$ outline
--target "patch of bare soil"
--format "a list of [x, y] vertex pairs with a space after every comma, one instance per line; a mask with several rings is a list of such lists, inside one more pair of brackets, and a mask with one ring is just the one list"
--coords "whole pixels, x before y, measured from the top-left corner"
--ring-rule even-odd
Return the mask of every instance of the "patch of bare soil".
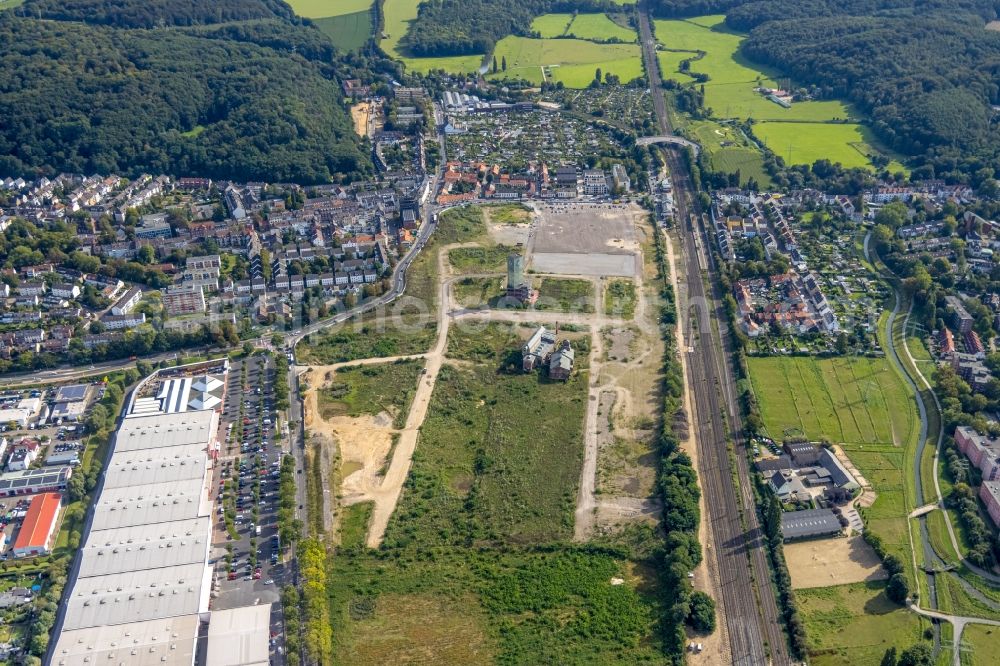
[[822, 587], [851, 583], [881, 580], [887, 577], [874, 550], [865, 542], [862, 536], [858, 535], [852, 537], [815, 540], [786, 544], [783, 549], [794, 589]]

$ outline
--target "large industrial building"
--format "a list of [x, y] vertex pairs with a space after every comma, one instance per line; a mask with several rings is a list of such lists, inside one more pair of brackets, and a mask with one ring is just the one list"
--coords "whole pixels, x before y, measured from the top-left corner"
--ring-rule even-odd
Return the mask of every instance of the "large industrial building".
[[[245, 632], [247, 627], [258, 628], [269, 621], [270, 604], [263, 604], [234, 618], [233, 611], [210, 611], [213, 568], [208, 562], [212, 539], [212, 509], [209, 452], [215, 447], [218, 428], [218, 412], [210, 409], [130, 415], [122, 421], [95, 506], [92, 524], [82, 544], [78, 572], [68, 587], [60, 630], [50, 663], [65, 666], [82, 666], [98, 663], [159, 666], [187, 666], [210, 662], [211, 652], [218, 654], [221, 640], [227, 635], [231, 646], [239, 646], [235, 661], [215, 660], [235, 665], [268, 664], [268, 631]], [[233, 624], [241, 626], [240, 632], [233, 633]]]

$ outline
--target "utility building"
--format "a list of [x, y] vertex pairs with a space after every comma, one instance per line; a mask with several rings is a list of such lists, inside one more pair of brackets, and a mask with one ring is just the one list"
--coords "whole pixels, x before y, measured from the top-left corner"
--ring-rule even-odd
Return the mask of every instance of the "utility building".
[[507, 259], [507, 283], [506, 294], [507, 298], [516, 300], [522, 304], [532, 304], [538, 299], [538, 292], [531, 288], [530, 282], [526, 281], [524, 273], [524, 259], [522, 255], [516, 254], [510, 254]]

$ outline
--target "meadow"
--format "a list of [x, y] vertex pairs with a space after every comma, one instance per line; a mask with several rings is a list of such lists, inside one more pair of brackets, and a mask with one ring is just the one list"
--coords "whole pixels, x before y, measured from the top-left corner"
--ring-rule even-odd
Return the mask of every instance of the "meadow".
[[634, 44], [600, 44], [578, 39], [533, 39], [509, 35], [496, 44], [495, 55], [498, 62], [507, 61], [507, 70], [489, 74], [489, 78], [518, 78], [540, 85], [544, 80], [561, 81], [568, 88], [586, 88], [595, 78], [596, 70], [617, 75], [624, 84], [643, 75], [640, 48]]
[[979, 625], [968, 625], [965, 629], [961, 641], [971, 649], [961, 654], [961, 666], [989, 666], [996, 663], [997, 656], [1000, 652], [1000, 628], [991, 626]]
[[288, 0], [289, 5], [297, 15], [311, 19], [345, 15], [370, 10], [372, 6], [372, 0]]
[[630, 28], [626, 28], [613, 21], [605, 14], [563, 14], [548, 14], [540, 16], [532, 22], [531, 29], [538, 32], [542, 38], [572, 37], [597, 42], [606, 42], [613, 39], [623, 42], [637, 42], [637, 33]]
[[356, 13], [313, 19], [313, 22], [320, 31], [327, 35], [335, 46], [346, 51], [354, 50], [361, 47], [370, 39], [374, 28], [370, 8]]
[[442, 69], [451, 73], [473, 73], [480, 67], [483, 55], [417, 58], [410, 58], [398, 50], [398, 43], [406, 33], [410, 22], [416, 18], [418, 7], [422, 0], [384, 0], [382, 8], [384, 16], [384, 36], [380, 41], [380, 46], [389, 56], [402, 62], [409, 70], [422, 73]]
[[920, 640], [922, 630], [926, 624], [917, 616], [889, 600], [884, 593], [885, 582], [880, 581], [821, 588], [797, 590], [796, 595], [800, 613], [806, 626], [811, 663], [815, 666], [852, 666], [856, 664], [879, 664], [887, 648], [896, 647], [899, 652]]
[[455, 274], [493, 272], [505, 269], [507, 256], [514, 248], [502, 245], [493, 246], [457, 248], [450, 250], [448, 254], [448, 261]]
[[[793, 102], [790, 108], [785, 108], [769, 100], [754, 89], [759, 87], [788, 88], [791, 82], [777, 71], [751, 63], [738, 50], [744, 36], [725, 27], [723, 15], [712, 15], [683, 20], [655, 20], [656, 39], [666, 48], [688, 52], [703, 52], [704, 56], [691, 62], [690, 71], [709, 76], [705, 85], [705, 105], [717, 119], [755, 120], [754, 134], [774, 152], [792, 164], [810, 164], [818, 159], [829, 159], [849, 167], [871, 166], [870, 155], [877, 155], [880, 151], [867, 128], [857, 122], [861, 117], [851, 106], [836, 100]], [[663, 78], [689, 82], [692, 78], [677, 71], [681, 61], [689, 57], [691, 53], [661, 52], [659, 56]], [[890, 165], [890, 169], [902, 169], [897, 162]]]
[[553, 310], [563, 312], [594, 312], [594, 294], [593, 285], [589, 280], [554, 278], [543, 278], [538, 286], [539, 296], [534, 307], [539, 310]]
[[402, 497], [387, 529], [384, 545], [390, 548], [452, 546], [468, 543], [540, 543], [571, 538], [576, 493], [582, 461], [583, 418], [587, 391], [587, 372], [579, 372], [566, 383], [546, 381], [540, 373], [523, 374], [518, 367], [511, 374], [491, 363], [459, 368], [444, 365], [440, 373]]
[[364, 414], [373, 415], [386, 412], [394, 418], [395, 427], [403, 427], [423, 366], [422, 360], [413, 359], [384, 364], [348, 366], [337, 370], [330, 385], [319, 391], [319, 411], [324, 420], [339, 416], [357, 417]]
[[749, 178], [754, 178], [764, 189], [771, 183], [770, 176], [764, 168], [764, 156], [760, 148], [740, 131], [738, 127], [713, 121], [698, 121], [686, 122], [683, 127], [684, 134], [701, 145], [711, 165], [715, 170], [731, 173], [739, 172], [742, 186], [746, 184]]
[[608, 282], [604, 296], [604, 308], [607, 315], [628, 319], [633, 319], [637, 298], [635, 283], [630, 279], [616, 279]]

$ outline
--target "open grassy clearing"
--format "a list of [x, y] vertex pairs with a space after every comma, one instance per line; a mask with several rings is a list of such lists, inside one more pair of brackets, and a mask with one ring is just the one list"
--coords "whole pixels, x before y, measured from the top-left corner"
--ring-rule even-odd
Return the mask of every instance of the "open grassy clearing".
[[546, 79], [563, 82], [568, 88], [585, 88], [594, 80], [596, 70], [617, 75], [624, 84], [643, 75], [640, 48], [634, 44], [600, 44], [578, 39], [535, 39], [513, 36], [508, 36], [497, 43], [494, 53], [499, 63], [505, 58], [508, 66], [506, 71], [488, 74], [488, 78], [517, 78], [540, 84]]
[[683, 83], [689, 83], [695, 80], [691, 76], [684, 72], [680, 71], [680, 66], [683, 61], [696, 57], [698, 53], [687, 51], [661, 51], [657, 52], [658, 63], [660, 68], [661, 76], [664, 80], [674, 80]]
[[889, 600], [884, 593], [885, 582], [880, 581], [822, 588], [804, 589], [796, 592], [800, 612], [806, 625], [810, 654], [810, 663], [816, 666], [854, 666], [860, 664], [878, 664], [888, 647], [896, 647], [899, 652], [920, 640], [922, 628], [927, 625], [920, 618]]
[[494, 272], [505, 268], [507, 255], [512, 252], [513, 248], [501, 245], [495, 246], [460, 248], [456, 248], [449, 251], [449, 263], [453, 271], [458, 274]]
[[825, 438], [835, 443], [885, 443], [903, 446], [915, 440], [919, 425], [914, 400], [903, 381], [892, 369], [886, 359], [866, 357], [818, 359], [803, 357], [767, 357], [749, 359], [751, 378], [764, 421], [771, 436], [780, 441], [786, 432], [799, 431], [806, 437], [817, 440]]
[[856, 124], [800, 123], [775, 122], [757, 122], [753, 128], [753, 133], [788, 164], [810, 164], [820, 159], [828, 159], [832, 162], [838, 162], [847, 167], [865, 167], [872, 163], [869, 157], [878, 153], [866, 141], [871, 132], [861, 125]]
[[446, 354], [448, 358], [476, 362], [499, 368], [514, 360], [520, 361], [519, 350], [523, 338], [533, 331], [533, 327], [499, 322], [480, 323], [462, 324], [449, 329]]
[[968, 625], [963, 632], [962, 643], [966, 648], [961, 654], [961, 660], [962, 666], [990, 666], [996, 663], [997, 657], [1000, 653], [1000, 627], [981, 625]]
[[552, 278], [542, 278], [538, 288], [539, 296], [534, 306], [537, 310], [554, 310], [564, 312], [595, 312], [593, 284], [587, 280]]
[[385, 0], [382, 7], [384, 16], [384, 36], [380, 42], [380, 46], [389, 56], [401, 61], [409, 70], [422, 73], [435, 70], [443, 70], [453, 73], [474, 73], [481, 65], [482, 55], [418, 58], [407, 57], [397, 49], [398, 43], [407, 32], [410, 22], [416, 18], [419, 5], [423, 0]]
[[362, 502], [344, 507], [340, 510], [339, 525], [339, 544], [341, 548], [358, 548], [364, 545], [369, 522], [374, 504], [370, 502]]
[[587, 372], [578, 372], [569, 382], [548, 382], [538, 373], [500, 373], [494, 363], [466, 368], [442, 367], [401, 500], [386, 532], [385, 543], [389, 548], [500, 542], [533, 543], [570, 538], [573, 527], [573, 513], [583, 451], [583, 419], [587, 390]]
[[[376, 665], [395, 663], [487, 664], [654, 664], [663, 662], [656, 633], [661, 610], [656, 591], [642, 569], [611, 555], [568, 548], [539, 552], [461, 549], [439, 552], [428, 558], [401, 558], [352, 553], [334, 555], [329, 579], [333, 627], [335, 664]], [[620, 585], [611, 585], [613, 577], [625, 581]]]
[[763, 189], [771, 184], [770, 176], [764, 168], [764, 156], [760, 148], [737, 127], [713, 121], [691, 121], [683, 125], [684, 134], [701, 145], [710, 162], [711, 166], [716, 170], [732, 173], [740, 172], [741, 184], [745, 185], [750, 178], [755, 179]]
[[297, 15], [307, 18], [321, 18], [351, 14], [371, 9], [372, 0], [288, 0], [289, 5]]
[[637, 299], [635, 284], [632, 280], [624, 279], [616, 279], [608, 282], [604, 296], [605, 314], [631, 320], [634, 316]]
[[323, 33], [327, 35], [335, 46], [346, 51], [354, 50], [363, 46], [370, 38], [373, 32], [372, 13], [369, 8], [355, 13], [336, 16], [313, 19], [314, 23]]
[[[657, 40], [667, 48], [685, 51], [703, 51], [705, 56], [691, 62], [690, 70], [710, 77], [705, 84], [705, 104], [715, 118], [748, 119], [758, 121], [753, 132], [772, 150], [793, 164], [811, 163], [817, 159], [829, 159], [847, 166], [871, 166], [870, 156], [886, 153], [867, 128], [852, 121], [859, 120], [860, 116], [851, 106], [835, 100], [796, 102], [785, 109], [754, 90], [759, 87], [775, 88], [788, 87], [788, 80], [778, 71], [751, 63], [738, 51], [744, 35], [729, 30], [724, 24], [724, 15], [712, 15], [683, 20], [655, 21]], [[659, 56], [663, 78], [687, 82], [690, 77], [677, 71], [686, 54], [662, 52]], [[905, 169], [895, 160], [888, 167], [893, 171]], [[806, 123], [802, 125], [782, 124], [787, 122]]]
[[414, 359], [385, 364], [348, 366], [337, 370], [330, 385], [319, 390], [319, 409], [321, 418], [327, 420], [339, 416], [357, 417], [364, 414], [373, 415], [386, 412], [393, 417], [395, 428], [403, 427], [423, 365], [422, 361]]
[[452, 286], [452, 293], [454, 301], [460, 306], [470, 308], [495, 304], [503, 292], [505, 279], [501, 277], [468, 277], [455, 281]]
[[638, 41], [636, 31], [624, 27], [613, 21], [605, 14], [601, 13], [581, 14], [557, 13], [539, 16], [531, 23], [531, 29], [539, 33], [541, 38], [573, 37], [590, 41], [603, 42], [614, 40], [630, 43]]
[[296, 356], [299, 363], [307, 365], [322, 365], [378, 357], [419, 354], [427, 351], [434, 342], [436, 330], [436, 326], [433, 322], [392, 329], [387, 328], [393, 324], [388, 322], [385, 328], [379, 330], [379, 325], [373, 319], [356, 327], [348, 325], [334, 332], [315, 334], [304, 340], [296, 348]]

